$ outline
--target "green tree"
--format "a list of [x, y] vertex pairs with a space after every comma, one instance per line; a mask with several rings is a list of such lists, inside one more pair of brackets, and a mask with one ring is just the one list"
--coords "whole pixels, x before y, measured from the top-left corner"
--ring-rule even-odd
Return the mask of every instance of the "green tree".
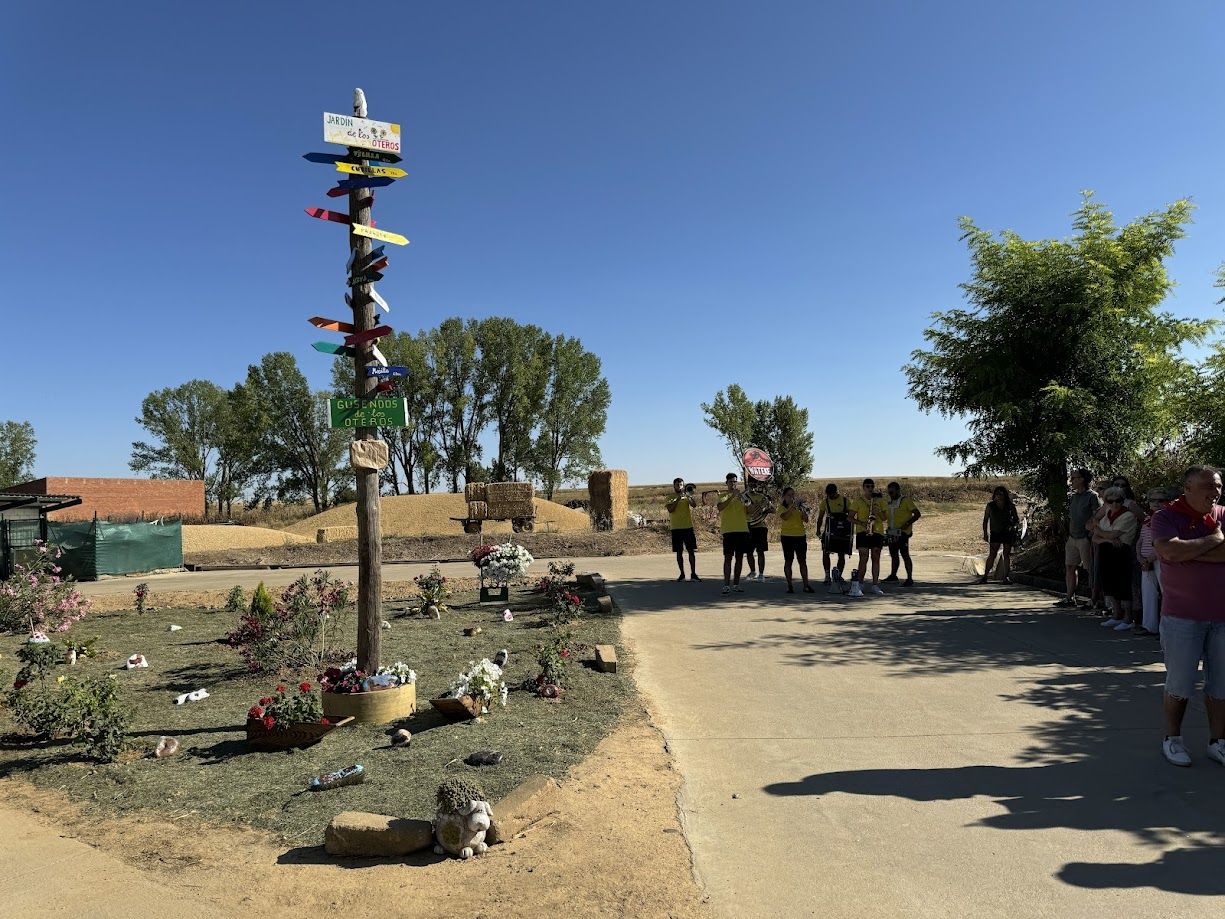
[[489, 411], [496, 433], [497, 449], [490, 474], [493, 481], [515, 481], [528, 461], [533, 443], [533, 432], [538, 422], [548, 383], [548, 363], [552, 342], [550, 336], [536, 325], [522, 325], [510, 318], [493, 317], [477, 322], [476, 333], [480, 353], [478, 372], [482, 380], [482, 387], [489, 395]]
[[[196, 379], [177, 386], [153, 391], [142, 400], [141, 413], [135, 420], [151, 436], [152, 441], [133, 441], [129, 466], [133, 471], [146, 472], [156, 478], [201, 480], [207, 483], [211, 476], [220, 433], [220, 421], [225, 409], [225, 390], [210, 381]], [[204, 513], [208, 511], [211, 494], [206, 490]]]
[[1188, 379], [1189, 367], [1179, 354], [1182, 344], [1201, 340], [1213, 323], [1176, 318], [1157, 309], [1172, 286], [1164, 264], [1190, 220], [1191, 204], [1183, 199], [1118, 228], [1111, 213], [1086, 193], [1072, 223], [1076, 234], [1069, 239], [1028, 241], [1008, 230], [996, 237], [962, 217], [961, 226], [971, 254], [972, 278], [962, 286], [971, 308], [938, 312], [925, 335], [929, 348], [914, 351], [905, 371], [911, 396], [924, 411], [965, 419], [970, 436], [936, 451], [948, 461], [963, 464], [966, 475], [1020, 474], [1042, 492], [1060, 518], [1066, 506], [1066, 477], [1071, 466], [1116, 470], [1173, 433], [1172, 392]]
[[602, 464], [598, 440], [605, 430], [611, 391], [607, 381], [601, 374], [601, 359], [584, 349], [580, 340], [559, 335], [552, 339], [547, 367], [549, 371], [538, 431], [534, 442], [530, 470], [543, 487], [546, 497], [551, 500], [556, 489], [562, 482], [584, 477]]
[[252, 409], [254, 422], [262, 433], [260, 455], [263, 468], [280, 473], [282, 498], [299, 494], [309, 497], [317, 513], [329, 505], [333, 489], [347, 479], [339, 468], [350, 438], [348, 431], [331, 429], [326, 402], [327, 393], [314, 393], [290, 352], [276, 352], [265, 355], [258, 364], [249, 366], [246, 382], [247, 390], [259, 396]]
[[217, 503], [218, 511], [226, 517], [232, 517], [234, 500], [241, 498], [271, 473], [261, 445], [265, 431], [260, 426], [269, 420], [261, 410], [259, 395], [243, 383], [239, 383], [226, 393], [217, 428], [217, 456], [209, 487]]
[[36, 442], [34, 427], [29, 421], [0, 421], [0, 489], [32, 479]]
[[[1185, 442], [1178, 459], [1188, 460], [1185, 464], [1207, 462], [1218, 467], [1225, 465], [1225, 413], [1221, 409], [1221, 395], [1225, 390], [1225, 342], [1217, 342], [1210, 353], [1197, 367], [1193, 378], [1183, 390], [1181, 397], [1175, 404], [1174, 409], [1185, 424]], [[1217, 288], [1225, 288], [1225, 264], [1218, 271]], [[1217, 303], [1225, 303], [1225, 297]]]
[[814, 436], [808, 429], [808, 410], [798, 406], [791, 396], [777, 396], [771, 401], [756, 402], [752, 444], [767, 451], [774, 463], [773, 479], [780, 487], [797, 486], [806, 483], [812, 473]]
[[745, 450], [753, 444], [757, 422], [757, 409], [740, 385], [732, 383], [723, 391], [718, 391], [712, 403], [701, 403], [701, 409], [706, 416], [705, 423], [719, 433], [729, 448], [735, 467], [740, 467]]
[[429, 363], [437, 384], [433, 392], [433, 405], [430, 415], [434, 422], [444, 469], [450, 481], [452, 491], [458, 491], [461, 478], [465, 478], [470, 467], [478, 465], [481, 457], [480, 437], [489, 420], [489, 399], [488, 380], [479, 371], [478, 344], [475, 321], [449, 318], [430, 334]]

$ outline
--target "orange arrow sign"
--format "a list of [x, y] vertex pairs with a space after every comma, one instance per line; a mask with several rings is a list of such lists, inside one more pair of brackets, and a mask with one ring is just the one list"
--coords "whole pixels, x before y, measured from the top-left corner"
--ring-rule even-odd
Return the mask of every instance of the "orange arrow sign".
[[317, 316], [312, 317], [308, 320], [312, 326], [322, 330], [326, 330], [349, 334], [354, 332], [354, 328], [353, 324], [347, 322]]

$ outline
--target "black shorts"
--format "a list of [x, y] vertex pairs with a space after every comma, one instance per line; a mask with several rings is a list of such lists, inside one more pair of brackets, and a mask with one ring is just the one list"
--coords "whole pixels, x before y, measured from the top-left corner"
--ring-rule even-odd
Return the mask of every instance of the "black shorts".
[[736, 555], [742, 556], [749, 548], [749, 532], [730, 532], [722, 534], [722, 541], [724, 556], [729, 557]]
[[885, 544], [892, 549], [900, 549], [908, 546], [912, 534], [902, 531], [890, 537], [888, 533], [885, 536]]
[[884, 535], [877, 533], [860, 533], [856, 535], [856, 545], [859, 550], [878, 548], [882, 548], [884, 544]]
[[673, 552], [679, 553], [686, 549], [690, 551], [696, 551], [697, 544], [695, 531], [693, 527], [688, 528], [671, 529], [672, 548]]
[[749, 551], [759, 551], [763, 552], [768, 551], [768, 527], [751, 527], [749, 533]]
[[785, 562], [790, 562], [793, 558], [797, 558], [802, 561], [806, 560], [807, 546], [807, 538], [804, 536], [794, 536], [780, 535], [780, 542]]
[[824, 553], [846, 555], [852, 553], [852, 541], [850, 537], [841, 537], [827, 536], [822, 542], [823, 549]]
[[1016, 534], [1010, 531], [1002, 534], [992, 532], [989, 536], [989, 542], [992, 544], [1011, 546], [1015, 544], [1016, 540]]

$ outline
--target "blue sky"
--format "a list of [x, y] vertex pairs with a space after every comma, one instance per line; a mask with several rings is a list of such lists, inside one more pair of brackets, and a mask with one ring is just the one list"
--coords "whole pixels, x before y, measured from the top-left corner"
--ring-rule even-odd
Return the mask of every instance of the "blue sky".
[[718, 477], [730, 461], [698, 406], [733, 381], [757, 398], [788, 392], [811, 411], [817, 475], [932, 474], [947, 469], [931, 450], [960, 436], [960, 424], [922, 415], [906, 398], [902, 367], [933, 311], [958, 305], [969, 266], [956, 217], [1034, 237], [1065, 235], [1081, 189], [1092, 187], [1123, 221], [1190, 194], [1199, 208], [1170, 268], [1180, 285], [1169, 307], [1186, 316], [1220, 315], [1212, 272], [1225, 257], [1225, 130], [1220, 45], [1225, 7], [1213, 2], [936, 2], [555, 2], [402, 3], [368, 7], [367, 38], [351, 38], [349, 9], [336, 3], [22, 4], [7, 10], [0, 51], [8, 204], [1, 237], [0, 418], [31, 419], [39, 435], [38, 475], [124, 475], [144, 394], [200, 376], [230, 386], [265, 352], [290, 349], [318, 387], [328, 383], [328, 360], [310, 350], [309, 315], [343, 316], [344, 230], [306, 217], [303, 206], [326, 206], [334, 172], [299, 158], [322, 145], [321, 112], [349, 112], [353, 86], [365, 88], [372, 118], [402, 123], [408, 178], [377, 195], [379, 225], [409, 236], [381, 285], [395, 328], [418, 330], [449, 316], [507, 315], [579, 338], [601, 357], [614, 394], [603, 457], [639, 482]]

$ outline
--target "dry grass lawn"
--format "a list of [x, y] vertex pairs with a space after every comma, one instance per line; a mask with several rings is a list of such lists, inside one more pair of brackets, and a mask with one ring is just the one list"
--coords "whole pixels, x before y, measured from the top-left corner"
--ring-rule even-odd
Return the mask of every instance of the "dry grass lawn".
[[[382, 532], [388, 536], [463, 535], [462, 524], [451, 518], [466, 517], [467, 504], [462, 494], [444, 494], [385, 496], [381, 499]], [[585, 512], [572, 510], [556, 503], [535, 498], [537, 531], [573, 532], [590, 529], [590, 519]], [[355, 504], [349, 503], [332, 508], [288, 526], [285, 531], [314, 540], [318, 528], [337, 526], [352, 526], [355, 521]], [[493, 534], [512, 533], [510, 521], [486, 521], [482, 532]]]

